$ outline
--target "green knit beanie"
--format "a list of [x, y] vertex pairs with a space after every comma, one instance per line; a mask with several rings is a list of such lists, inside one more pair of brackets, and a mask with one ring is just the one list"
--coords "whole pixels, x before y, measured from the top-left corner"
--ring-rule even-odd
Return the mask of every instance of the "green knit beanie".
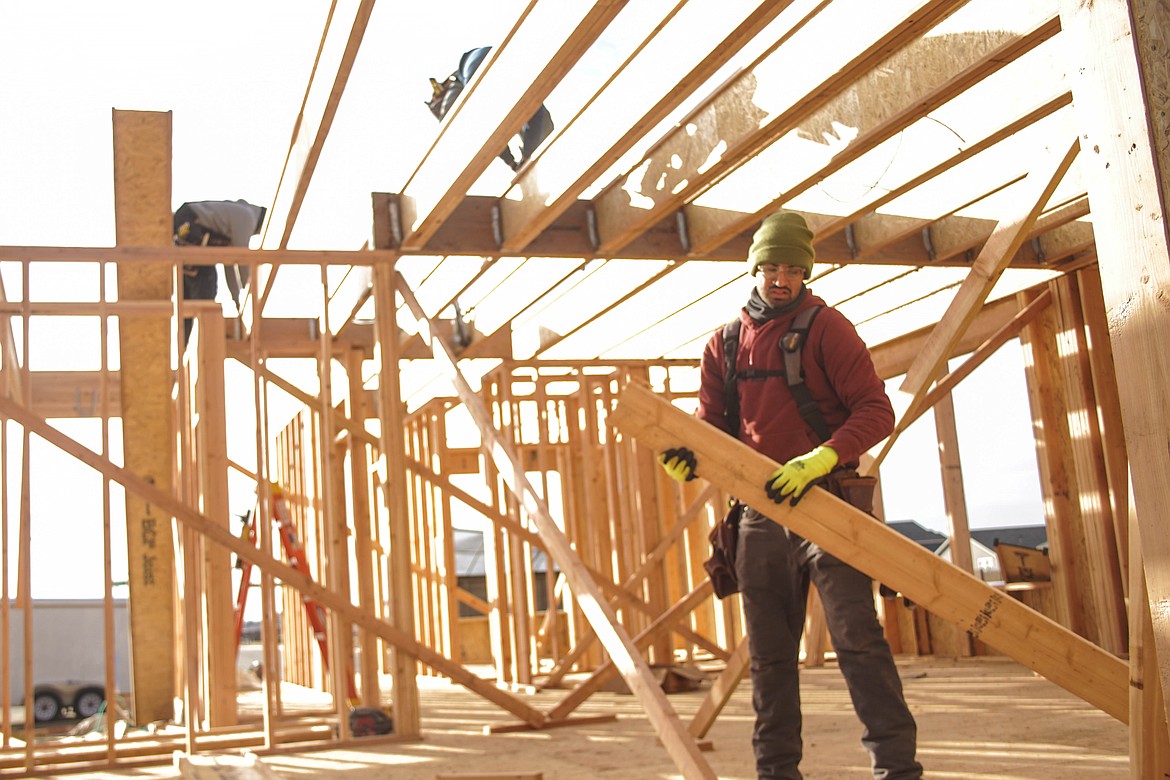
[[815, 252], [812, 245], [813, 234], [802, 215], [795, 212], [777, 212], [765, 218], [754, 235], [747, 259], [750, 274], [754, 275], [761, 264], [787, 265], [805, 268], [805, 279], [810, 276], [815, 256]]

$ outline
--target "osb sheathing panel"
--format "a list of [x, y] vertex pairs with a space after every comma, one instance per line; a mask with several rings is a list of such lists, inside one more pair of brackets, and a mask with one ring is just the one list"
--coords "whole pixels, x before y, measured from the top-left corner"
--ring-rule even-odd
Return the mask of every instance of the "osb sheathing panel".
[[[174, 554], [170, 518], [128, 491], [126, 507], [134, 714], [137, 724], [173, 718], [174, 670], [173, 626]], [[125, 467], [169, 493], [172, 481], [170, 330], [167, 313], [125, 315], [120, 318], [121, 393]], [[168, 246], [172, 241], [171, 187], [171, 117], [170, 113], [113, 111], [114, 140], [114, 184], [116, 239], [119, 246]], [[121, 300], [169, 300], [173, 289], [170, 263], [120, 263], [118, 270], [118, 289]]]

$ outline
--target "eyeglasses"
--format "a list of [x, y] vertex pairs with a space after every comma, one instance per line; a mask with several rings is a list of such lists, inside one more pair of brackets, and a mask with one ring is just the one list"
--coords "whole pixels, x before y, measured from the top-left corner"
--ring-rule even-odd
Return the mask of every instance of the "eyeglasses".
[[758, 269], [765, 278], [775, 278], [782, 275], [790, 279], [803, 279], [805, 276], [805, 269], [799, 266], [766, 264], [758, 266]]

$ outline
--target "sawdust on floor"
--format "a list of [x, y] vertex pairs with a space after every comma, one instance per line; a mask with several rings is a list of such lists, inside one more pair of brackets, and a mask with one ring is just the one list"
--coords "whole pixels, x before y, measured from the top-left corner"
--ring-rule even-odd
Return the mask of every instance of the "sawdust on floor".
[[[898, 660], [908, 700], [919, 724], [919, 756], [929, 778], [1032, 780], [1092, 778], [1099, 780], [1129, 779], [1128, 727], [1007, 658]], [[437, 678], [420, 677], [423, 738], [417, 741], [370, 746], [367, 750], [343, 749], [263, 756], [263, 763], [284, 778], [337, 777], [347, 780], [432, 780], [441, 773], [541, 773], [544, 780], [583, 780], [595, 778], [651, 780], [681, 777], [634, 697], [616, 692], [598, 692], [576, 711], [577, 716], [616, 714], [617, 719], [551, 729], [485, 735], [484, 726], [514, 723], [512, 716], [459, 686]], [[805, 753], [802, 769], [806, 780], [835, 780], [870, 777], [868, 759], [859, 742], [860, 731], [838, 668], [832, 664], [802, 671]], [[753, 721], [749, 683], [742, 683], [706, 737], [713, 749], [702, 754], [721, 780], [751, 780], [756, 777], [749, 743]], [[685, 725], [700, 703], [708, 688], [667, 696]], [[105, 773], [68, 776], [95, 780], [122, 777], [179, 777], [172, 767]], [[566, 692], [548, 690], [532, 694], [517, 694], [542, 711], [550, 710]]]

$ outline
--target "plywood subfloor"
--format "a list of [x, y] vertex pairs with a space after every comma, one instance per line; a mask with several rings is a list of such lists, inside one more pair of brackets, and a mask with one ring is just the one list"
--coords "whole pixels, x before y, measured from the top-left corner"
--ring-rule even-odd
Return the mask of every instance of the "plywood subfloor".
[[[1039, 780], [1087, 778], [1125, 780], [1129, 777], [1127, 728], [1010, 660], [995, 658], [962, 660], [918, 659], [899, 661], [907, 697], [920, 725], [919, 754], [930, 778]], [[628, 780], [665, 780], [679, 776], [632, 696], [599, 692], [578, 712], [582, 715], [617, 713], [617, 721], [530, 732], [483, 735], [484, 725], [513, 722], [502, 711], [461, 688], [433, 678], [421, 678], [424, 740], [357, 749], [265, 756], [262, 761], [284, 778], [341, 777], [350, 780], [433, 780], [438, 773], [542, 772], [544, 780], [582, 780], [601, 777]], [[835, 780], [870, 777], [867, 758], [859, 744], [859, 729], [838, 669], [831, 664], [803, 672], [805, 759], [802, 767], [806, 780]], [[715, 750], [704, 754], [721, 780], [752, 780], [755, 776], [750, 747], [752, 715], [748, 683], [741, 686], [708, 736]], [[704, 691], [670, 694], [669, 699], [685, 720], [699, 704]], [[550, 709], [564, 692], [548, 691], [525, 697], [542, 710]], [[123, 774], [127, 777], [177, 777], [175, 770], [163, 767]], [[113, 774], [73, 775], [108, 780]]]

